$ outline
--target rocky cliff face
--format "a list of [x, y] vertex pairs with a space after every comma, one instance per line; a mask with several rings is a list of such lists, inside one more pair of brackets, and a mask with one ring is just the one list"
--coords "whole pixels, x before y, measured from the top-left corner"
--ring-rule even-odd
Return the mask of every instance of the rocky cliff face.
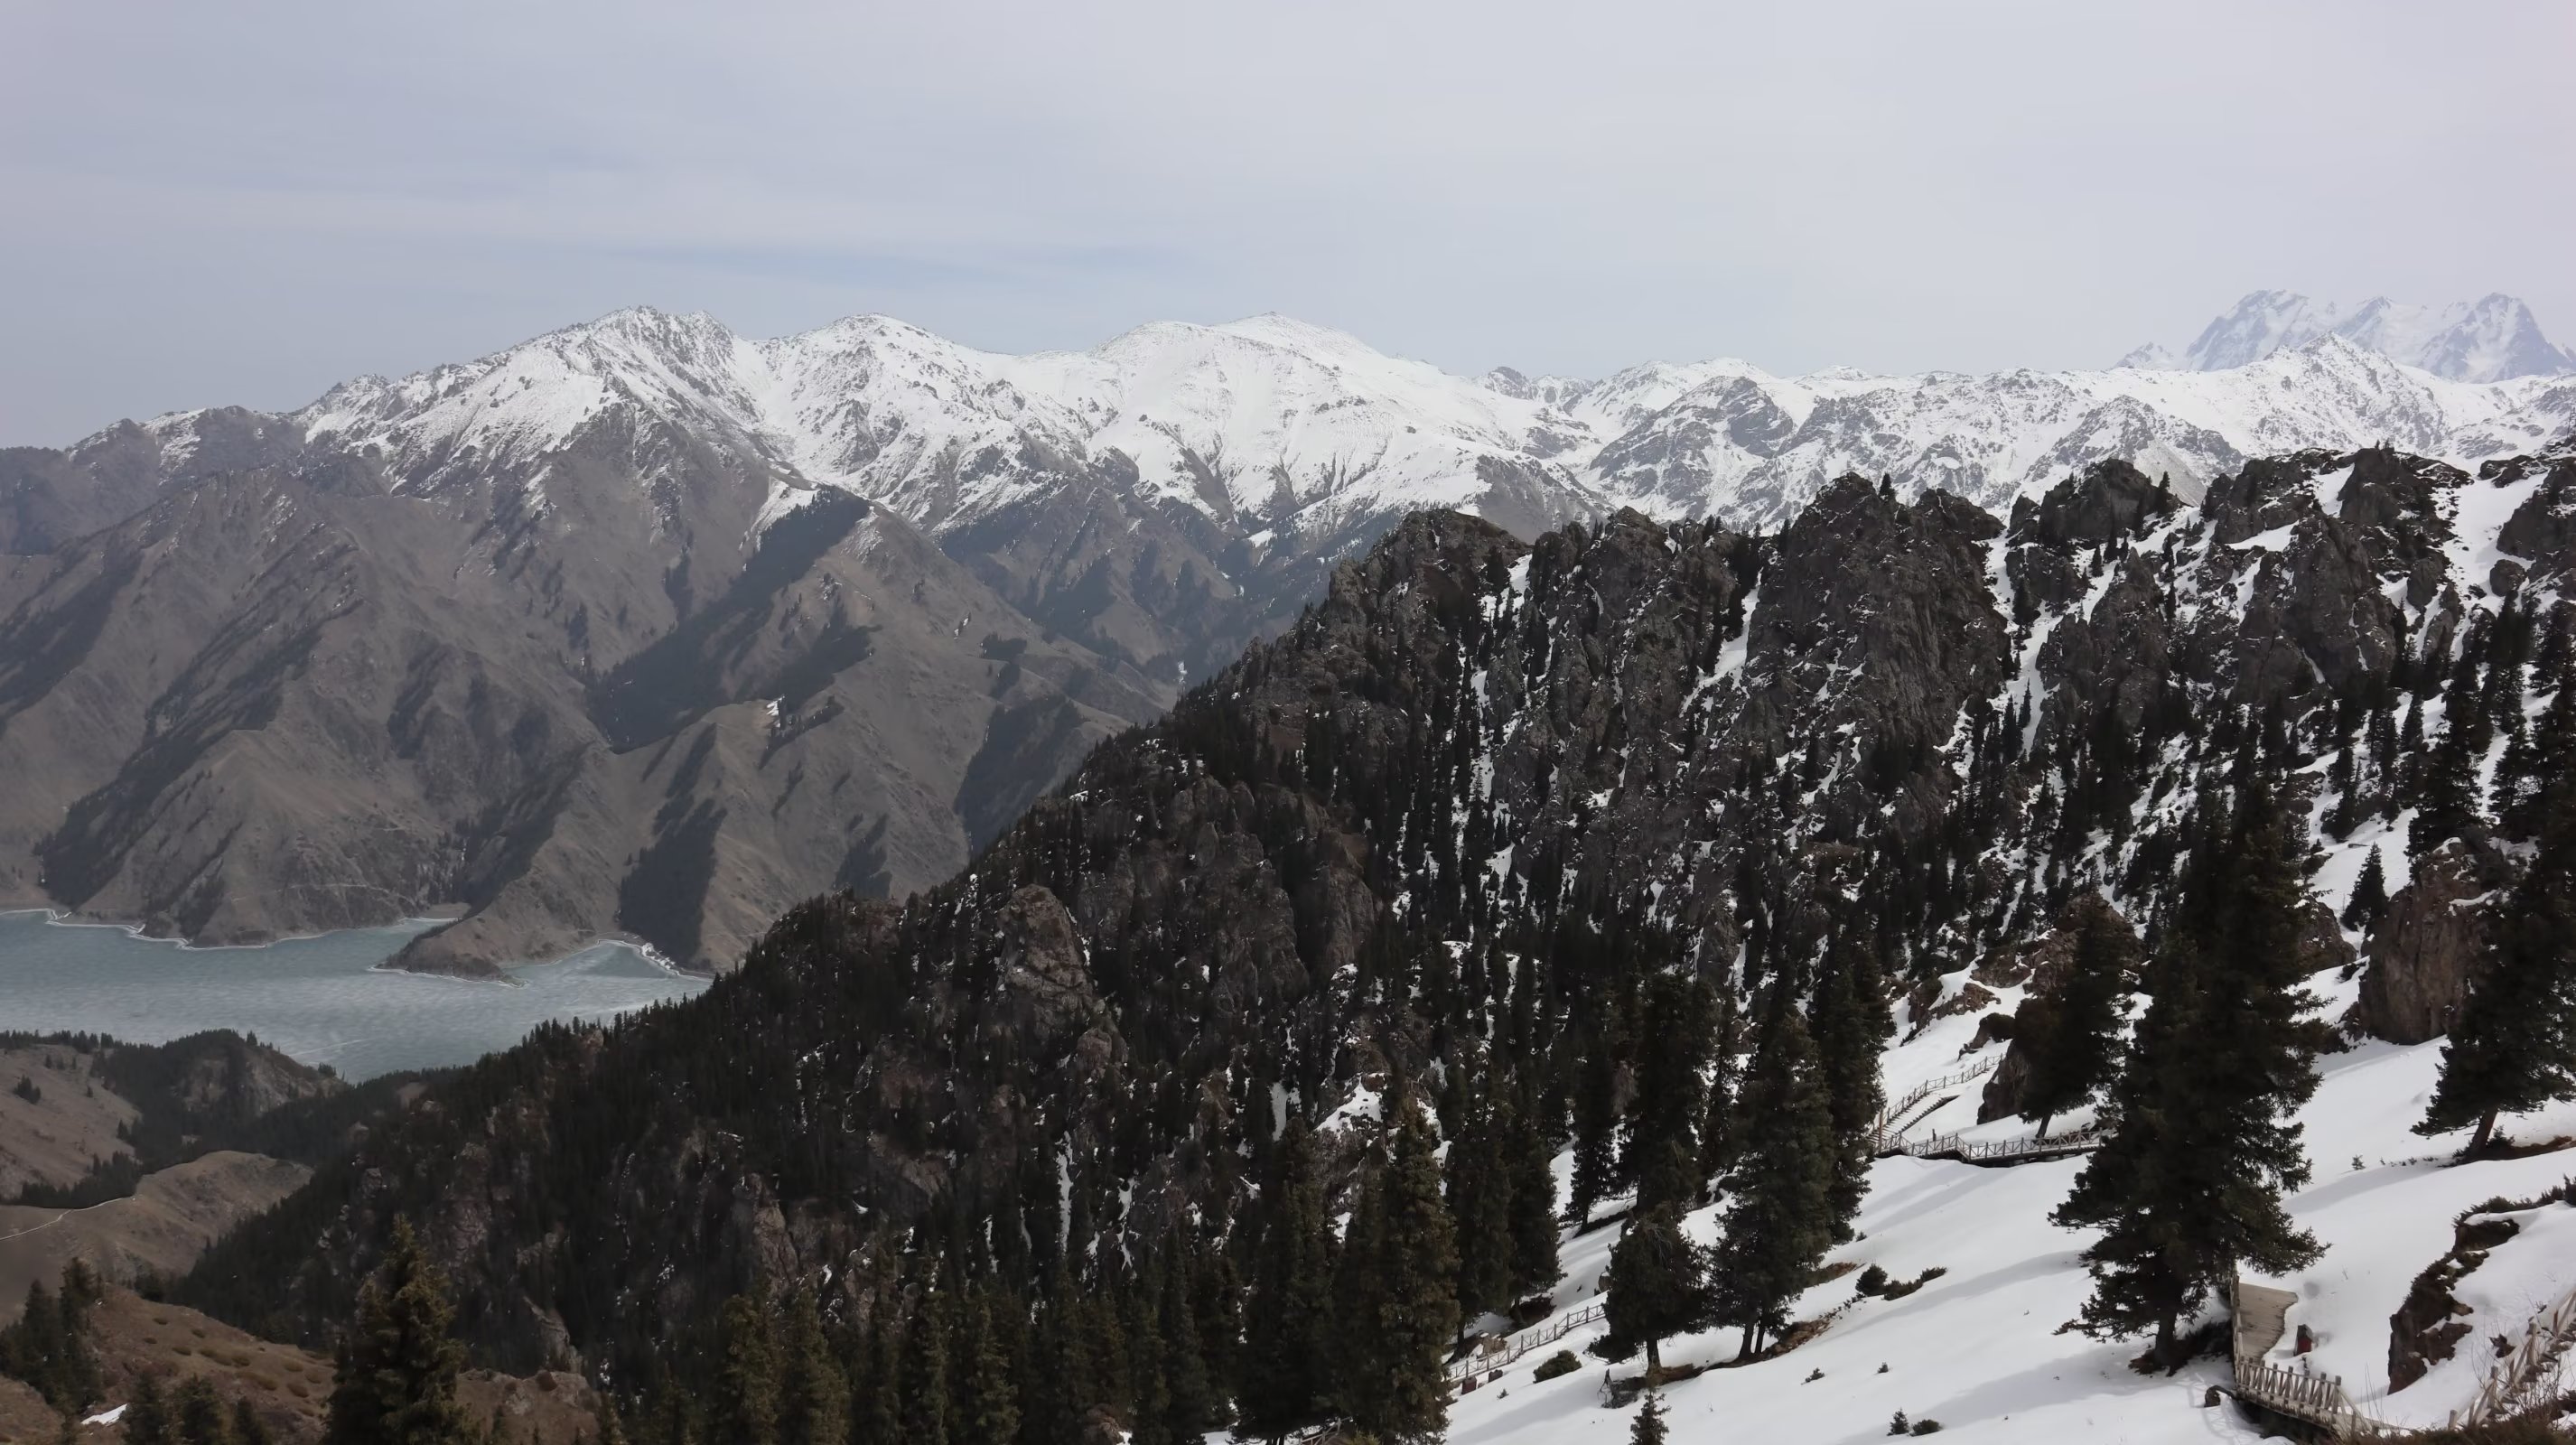
[[[1108, 739], [951, 880], [901, 903], [836, 894], [793, 908], [705, 998], [601, 1032], [554, 1031], [468, 1074], [208, 1263], [191, 1289], [307, 1332], [336, 1318], [395, 1213], [420, 1221], [464, 1282], [469, 1329], [505, 1362], [638, 1347], [638, 1332], [705, 1318], [719, 1297], [779, 1261], [856, 1273], [915, 1226], [976, 1223], [1043, 1256], [1064, 1240], [1151, 1239], [1176, 1219], [1229, 1219], [1283, 1110], [1345, 1123], [1477, 1041], [1510, 1036], [1538, 1057], [1578, 1060], [1646, 974], [1678, 969], [1739, 1000], [1774, 977], [1798, 989], [1835, 950], [1869, 956], [1916, 1021], [1935, 1008], [1988, 1007], [2048, 963], [2052, 921], [2089, 893], [2153, 935], [2209, 797], [2259, 768], [2310, 818], [2379, 840], [2397, 814], [2391, 702], [2498, 617], [2499, 600], [2463, 578], [2543, 475], [2500, 484], [2396, 453], [2315, 453], [2249, 466], [2192, 507], [2138, 470], [2107, 464], [2064, 479], [2007, 522], [1941, 492], [1907, 500], [1871, 478], [1844, 477], [1776, 537], [1624, 512], [1527, 541], [1475, 517], [1423, 512], [1335, 571], [1327, 596], [1147, 728]], [[2349, 872], [2322, 889], [2311, 966], [2347, 963], [2351, 943], [2333, 921]]]
[[2489, 946], [2492, 904], [2497, 900], [2496, 864], [2455, 840], [2415, 861], [2411, 879], [2391, 897], [2387, 914], [2370, 936], [2356, 1016], [2357, 1023], [2371, 1035], [2403, 1043], [2420, 1043], [2442, 1035], [2455, 1019]]

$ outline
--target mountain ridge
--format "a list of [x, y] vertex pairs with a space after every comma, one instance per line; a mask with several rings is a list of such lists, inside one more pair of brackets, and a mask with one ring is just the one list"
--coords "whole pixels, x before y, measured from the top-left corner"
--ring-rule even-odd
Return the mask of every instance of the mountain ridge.
[[[1311, 1126], [1332, 1218], [1408, 1119], [1470, 1156], [1484, 1099], [1556, 1150], [1546, 1209], [1573, 1198], [1535, 1317], [1591, 1331], [1617, 1213], [1645, 1169], [1680, 1167], [1693, 1243], [1721, 1227], [1710, 1174], [1770, 1120], [1745, 1114], [1746, 1031], [1796, 1014], [1861, 1074], [1837, 1156], [1864, 1197], [1840, 1259], [1910, 1279], [1901, 1308], [1826, 1272], [1798, 1288], [1799, 1354], [1666, 1382], [1675, 1410], [1868, 1435], [1900, 1408], [2034, 1442], [2114, 1423], [2122, 1439], [2197, 1439], [2211, 1418], [2187, 1409], [2225, 1368], [2188, 1364], [2187, 1388], [2142, 1388], [2122, 1348], [2052, 1328], [2082, 1299], [2081, 1236], [2046, 1225], [2077, 1164], [1977, 1169], [1965, 1150], [2019, 1142], [2030, 1003], [2071, 919], [2107, 907], [2151, 942], [2179, 927], [2233, 799], [2278, 808], [2303, 1047], [2323, 1047], [2287, 1207], [2334, 1252], [2298, 1285], [2318, 1355], [2385, 1419], [2435, 1422], [2477, 1389], [2475, 1349], [2402, 1380], [2399, 1362], [2428, 1347], [2399, 1317], [2466, 1210], [2523, 1215], [2507, 1268], [2553, 1298], [2575, 1284], [2549, 1199], [2563, 1157], [2499, 1154], [2444, 1167], [2410, 1133], [2440, 1061], [2421, 1016], [2457, 1017], [2508, 879], [2529, 863], [2531, 769], [2566, 770], [2576, 624], [2576, 447], [2464, 470], [2380, 447], [2256, 458], [2191, 501], [2127, 463], [2102, 462], [1995, 516], [1954, 495], [1844, 475], [1776, 535], [1621, 511], [1527, 541], [1466, 514], [1419, 512], [1336, 572], [1326, 597], [1149, 726], [1109, 740], [953, 879], [903, 902], [828, 896], [794, 909], [701, 999], [603, 1030], [555, 1030], [485, 1064], [210, 1257], [181, 1296], [309, 1338], [338, 1320], [398, 1216], [412, 1221], [459, 1282], [464, 1331], [500, 1364], [576, 1354], [628, 1382], [742, 1294], [807, 1285], [846, 1326], [880, 1340], [953, 1269], [1032, 1321], [1025, 1401], [1041, 1438], [1092, 1441], [1151, 1392], [1054, 1368], [1065, 1332], [1177, 1255], [1229, 1302], [1269, 1227], [1263, 1175], [1287, 1119]], [[1614, 1439], [1627, 1431], [1587, 1371], [1459, 1395], [1452, 1418], [1480, 1439]], [[1949, 1077], [1887, 1158], [1854, 1145], [1878, 1100]], [[2479, 1334], [2514, 1330], [2530, 1311], [2496, 1271], [2458, 1293]], [[1657, 1057], [1682, 1028], [1673, 997], [1708, 999], [1707, 1064]], [[1643, 1150], [1657, 1089], [1682, 1089], [1679, 1165]], [[2444, 815], [2428, 753], [2496, 781]], [[1665, 1359], [1721, 1363], [1733, 1336], [1688, 1323]], [[1876, 998], [1886, 1024], [1827, 1029], [1835, 988]], [[1257, 1308], [1197, 1324], [1221, 1361]], [[1997, 1064], [1984, 1090], [1955, 1088], [1963, 1062]], [[2563, 1104], [2530, 1115], [2536, 1139], [2569, 1126]], [[2059, 1122], [2075, 1138], [2103, 1116], [2088, 1102]]]
[[2524, 301], [2499, 293], [2434, 309], [2375, 297], [2349, 309], [2284, 290], [2253, 291], [2210, 322], [2179, 355], [2158, 343], [2141, 346], [2117, 364], [2140, 369], [2208, 371], [2239, 368], [2330, 335], [2342, 336], [2365, 349], [2449, 380], [2489, 382], [2576, 372], [2576, 351], [2550, 343]]
[[[632, 308], [469, 361], [396, 378], [356, 378], [287, 414], [216, 408], [121, 425], [66, 449], [0, 452], [0, 756], [45, 783], [0, 806], [0, 892], [213, 942], [448, 911], [466, 916], [413, 945], [407, 963], [473, 969], [632, 936], [691, 968], [725, 968], [769, 916], [815, 890], [854, 883], [899, 894], [944, 876], [1107, 733], [1146, 720], [1323, 594], [1335, 569], [1417, 510], [1462, 508], [1525, 538], [1623, 508], [1777, 530], [1849, 473], [1888, 477], [1903, 497], [1944, 489], [1994, 513], [2112, 456], [2167, 478], [2183, 497], [2261, 454], [2386, 442], [2461, 465], [2535, 449], [2576, 419], [2576, 381], [2445, 382], [2330, 334], [2234, 371], [1774, 376], [1736, 361], [1634, 367], [1597, 381], [1461, 378], [1284, 316], [1142, 326], [1089, 351], [1002, 357], [876, 316], [763, 342], [709, 318]], [[202, 507], [259, 567], [165, 544], [169, 516]], [[317, 572], [280, 524], [305, 517], [339, 570]]]

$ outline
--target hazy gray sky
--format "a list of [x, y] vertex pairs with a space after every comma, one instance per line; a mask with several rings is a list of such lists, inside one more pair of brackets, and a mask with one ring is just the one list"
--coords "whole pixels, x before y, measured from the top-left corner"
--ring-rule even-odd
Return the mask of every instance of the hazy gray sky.
[[1446, 366], [1596, 373], [1642, 359], [1740, 355], [1777, 370], [2101, 365], [2145, 339], [2180, 340], [2249, 288], [2440, 302], [2501, 290], [2524, 296], [2561, 341], [2576, 336], [2576, 5], [2536, 3], [2097, 6], [1400, 3], [581, 3], [0, 0], [0, 443], [62, 444], [122, 416], [221, 402], [291, 407], [343, 376], [459, 360], [628, 303], [708, 312], [763, 336], [875, 310], [996, 350], [1089, 345], [1139, 322], [1285, 311]]

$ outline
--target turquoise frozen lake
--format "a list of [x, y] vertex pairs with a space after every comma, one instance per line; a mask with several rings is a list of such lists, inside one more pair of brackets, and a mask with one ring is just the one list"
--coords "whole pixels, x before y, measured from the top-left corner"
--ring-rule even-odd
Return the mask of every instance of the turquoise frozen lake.
[[706, 981], [671, 973], [623, 944], [601, 944], [564, 959], [512, 970], [511, 985], [385, 971], [376, 967], [430, 924], [347, 931], [253, 947], [196, 950], [116, 928], [54, 924], [39, 912], [0, 913], [0, 1030], [90, 1031], [150, 1044], [217, 1027], [250, 1033], [304, 1063], [329, 1064], [353, 1081], [396, 1070], [461, 1064], [510, 1046], [546, 1019], [603, 1019], [653, 1002], [692, 996]]

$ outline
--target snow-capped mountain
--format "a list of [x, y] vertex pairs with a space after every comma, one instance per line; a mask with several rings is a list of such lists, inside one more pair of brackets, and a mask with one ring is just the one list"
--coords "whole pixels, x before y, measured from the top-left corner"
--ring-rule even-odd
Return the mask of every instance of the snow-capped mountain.
[[338, 387], [298, 416], [314, 436], [377, 447], [433, 470], [546, 455], [620, 405], [650, 412], [782, 466], [781, 485], [841, 487], [885, 502], [935, 530], [970, 528], [1026, 495], [1036, 474], [1119, 458], [1139, 499], [1183, 503], [1221, 524], [1330, 521], [1365, 511], [1470, 504], [1485, 491], [1479, 459], [1522, 456], [1531, 433], [1550, 420], [1548, 407], [1374, 351], [1349, 335], [1271, 315], [1214, 327], [1167, 323], [1143, 326], [1090, 351], [1013, 356], [974, 351], [888, 317], [857, 317], [786, 339], [739, 338], [712, 318], [632, 309], [542, 337], [492, 357], [391, 382], [369, 378]]
[[2487, 382], [2576, 372], [2576, 352], [2549, 342], [2525, 302], [2500, 293], [2436, 308], [2373, 298], [2349, 310], [2289, 291], [2253, 291], [2213, 321], [2178, 356], [2160, 343], [2141, 347], [2122, 359], [2120, 366], [2156, 370], [2220, 371], [2244, 367], [2330, 335], [2342, 337], [2368, 351], [2453, 381]]
[[[874, 316], [774, 340], [742, 337], [712, 318], [632, 309], [404, 379], [356, 378], [292, 414], [210, 409], [117, 428], [63, 451], [0, 456], [0, 581], [28, 602], [0, 636], [1, 765], [44, 783], [0, 804], [0, 885], [209, 941], [340, 926], [462, 903], [472, 917], [419, 944], [466, 964], [560, 952], [612, 928], [713, 968], [786, 902], [844, 883], [903, 891], [946, 875], [1106, 734], [1151, 715], [1295, 616], [1405, 515], [1439, 507], [1473, 512], [1524, 538], [1623, 508], [1776, 532], [1846, 473], [1889, 478], [1902, 498], [1942, 489], [1996, 514], [2105, 458], [2134, 464], [2187, 498], [2259, 455], [2386, 443], [2460, 466], [2538, 449], [2576, 423], [2576, 378], [2449, 381], [2333, 331], [2232, 370], [1773, 375], [1741, 360], [1645, 364], [1603, 378], [1459, 376], [1287, 318], [1144, 326], [1087, 351], [1003, 356]], [[275, 709], [268, 741], [226, 722], [240, 695], [204, 683], [240, 667]], [[87, 688], [131, 694], [135, 728], [93, 726]], [[190, 789], [217, 776], [273, 780], [220, 790], [230, 812], [192, 808]], [[320, 753], [344, 747], [342, 789], [306, 788]], [[233, 848], [235, 830], [268, 826], [297, 847]], [[235, 548], [162, 548], [182, 527]], [[297, 578], [292, 593], [244, 591], [249, 576]], [[544, 825], [512, 811], [542, 782]], [[236, 638], [275, 639], [253, 665]], [[773, 806], [727, 806], [753, 787]]]
[[1268, 315], [1214, 327], [1158, 322], [1086, 351], [1015, 356], [976, 351], [886, 317], [861, 317], [776, 341], [740, 338], [711, 318], [631, 310], [545, 336], [495, 356], [402, 379], [351, 381], [295, 416], [315, 438], [380, 448], [426, 488], [460, 469], [543, 457], [623, 407], [761, 458], [776, 473], [771, 512], [816, 485], [859, 492], [942, 537], [979, 529], [1079, 472], [1099, 472], [1135, 505], [1182, 508], [1257, 559], [1295, 536], [1298, 549], [1346, 556], [1396, 515], [1434, 505], [1486, 511], [1522, 528], [1625, 503], [1657, 515], [1777, 521], [1841, 471], [1892, 475], [1905, 491], [1940, 485], [1991, 507], [2107, 456], [2130, 458], [2192, 486], [2262, 452], [2383, 440], [2462, 463], [2537, 445], [2576, 420], [2576, 390], [2532, 374], [2497, 383], [2452, 381], [2383, 349], [2492, 359], [2468, 319], [2434, 332], [2381, 303], [2340, 320], [2294, 297], [2248, 302], [2194, 345], [2189, 369], [1876, 376], [1844, 369], [1785, 379], [1738, 360], [1642, 365], [1599, 380], [1524, 376], [1506, 367], [1472, 380], [1378, 352], [1348, 334]]

